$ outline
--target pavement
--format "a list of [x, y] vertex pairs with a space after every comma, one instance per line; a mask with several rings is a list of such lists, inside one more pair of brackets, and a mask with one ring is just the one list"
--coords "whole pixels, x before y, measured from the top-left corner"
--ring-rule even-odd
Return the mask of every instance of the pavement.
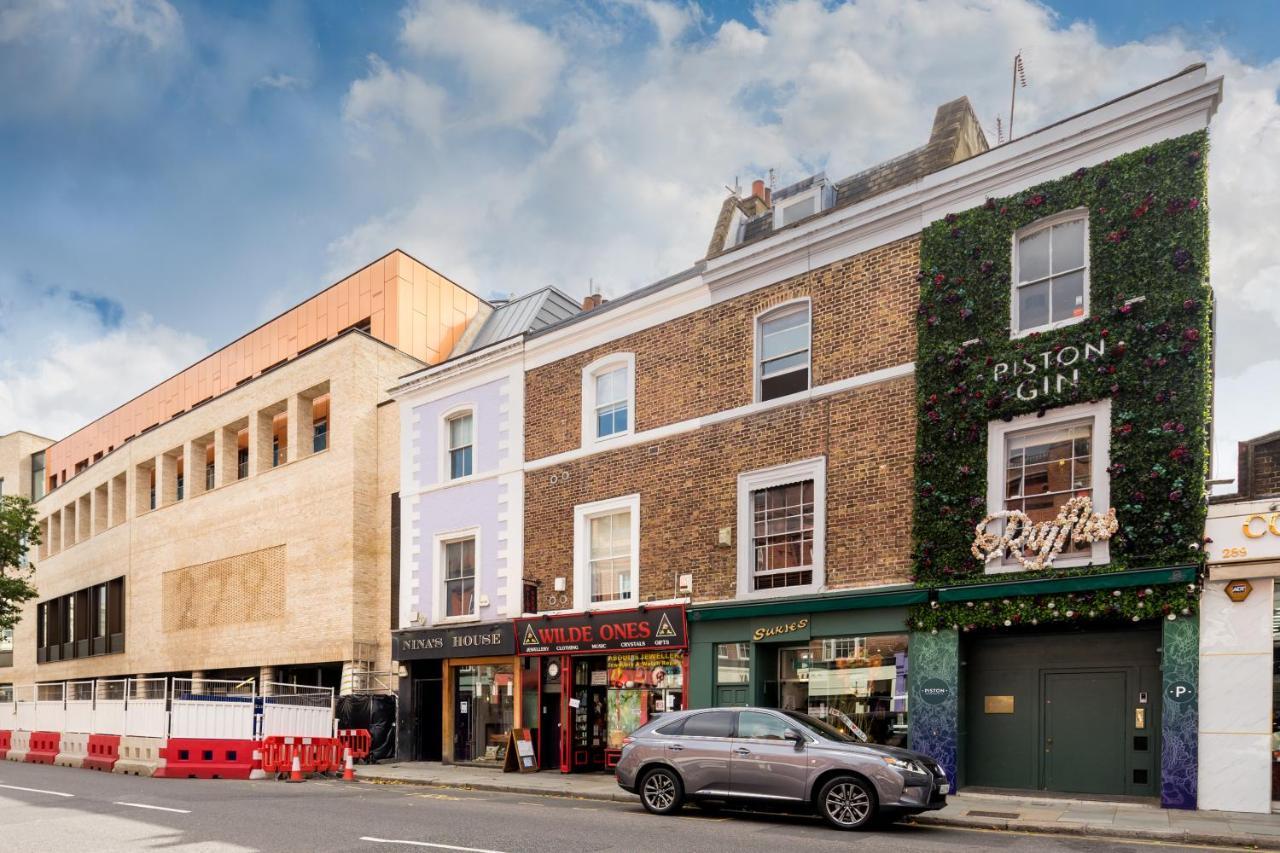
[[751, 813], [707, 814], [693, 807], [674, 817], [649, 816], [637, 803], [409, 785], [311, 780], [302, 782], [151, 779], [48, 766], [0, 762], [0, 851], [39, 851], [43, 853], [162, 851], [177, 853], [304, 853], [441, 850], [469, 853], [572, 853], [576, 851], [642, 851], [718, 853], [849, 853], [950, 853], [976, 851], [1011, 853], [1131, 853], [1143, 846], [1159, 846], [1164, 851], [1222, 850], [1212, 846], [996, 831], [978, 827], [951, 827], [899, 824], [848, 834], [829, 829], [817, 817]]
[[[946, 808], [909, 819], [911, 825], [1073, 836], [1094, 836], [1114, 839], [1269, 850], [1280, 850], [1280, 814], [1173, 810], [1144, 802], [1113, 802], [1047, 797], [1024, 797], [968, 792], [949, 796]], [[638, 804], [638, 798], [622, 790], [609, 774], [562, 774], [555, 772], [508, 774], [495, 769], [424, 762], [405, 762], [357, 767], [358, 779], [387, 784], [403, 784]]]

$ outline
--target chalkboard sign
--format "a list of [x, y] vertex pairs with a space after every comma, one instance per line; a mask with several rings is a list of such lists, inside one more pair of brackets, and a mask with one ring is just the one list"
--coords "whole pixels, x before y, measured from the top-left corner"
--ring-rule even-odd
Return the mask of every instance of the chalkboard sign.
[[504, 772], [515, 772], [524, 773], [537, 772], [539, 768], [534, 749], [530, 730], [526, 728], [515, 728], [508, 732], [506, 753], [504, 767]]

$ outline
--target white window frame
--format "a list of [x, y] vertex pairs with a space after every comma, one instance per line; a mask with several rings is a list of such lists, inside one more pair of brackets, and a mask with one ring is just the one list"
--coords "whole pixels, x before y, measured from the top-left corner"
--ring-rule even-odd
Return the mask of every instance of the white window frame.
[[[759, 470], [739, 474], [737, 484], [737, 586], [736, 597], [740, 599], [775, 598], [812, 594], [823, 589], [825, 582], [826, 456], [822, 456]], [[752, 494], [759, 490], [812, 479], [814, 483], [814, 522], [812, 580], [809, 584], [775, 589], [753, 590], [754, 571]]]
[[[574, 607], [578, 610], [602, 610], [634, 608], [640, 604], [640, 571], [639, 558], [640, 536], [640, 494], [627, 495], [574, 506]], [[627, 510], [631, 514], [630, 545], [632, 597], [624, 600], [596, 602], [591, 602], [590, 541], [590, 521], [594, 518]]]
[[747, 218], [740, 207], [735, 204], [728, 226], [726, 233], [724, 245], [724, 249], [728, 249], [734, 247], [742, 242], [743, 230]]
[[[479, 455], [478, 451], [479, 423], [478, 410], [474, 403], [465, 403], [452, 407], [440, 415], [438, 423], [438, 477], [437, 482], [444, 484], [458, 484], [468, 482], [476, 476], [479, 469]], [[462, 477], [451, 478], [450, 451], [450, 422], [454, 419], [469, 414], [472, 418], [472, 462], [471, 473]]]
[[[434, 624], [451, 624], [478, 621], [480, 617], [480, 611], [482, 568], [482, 546], [481, 527], [472, 527], [433, 534], [432, 543], [432, 620]], [[459, 542], [468, 539], [474, 539], [474, 589], [472, 613], [446, 617], [446, 598], [445, 575], [446, 568], [445, 549], [447, 544]]]
[[[581, 442], [584, 449], [594, 447], [634, 433], [636, 428], [635, 391], [635, 355], [629, 352], [609, 354], [594, 361], [582, 369], [582, 387]], [[596, 377], [620, 367], [625, 367], [627, 376], [626, 385], [626, 399], [628, 410], [628, 429], [602, 437], [596, 436]]]
[[[785, 301], [758, 311], [753, 320], [753, 381], [754, 385], [753, 400], [757, 403], [791, 398], [809, 392], [814, 387], [812, 366], [813, 356], [813, 315], [811, 298], [806, 296]], [[781, 397], [776, 397], [763, 402], [762, 393], [763, 323], [774, 315], [784, 314], [802, 304], [805, 306], [809, 328], [808, 353], [805, 369], [807, 373], [807, 384], [805, 390]]]
[[[1090, 277], [1091, 265], [1089, 212], [1087, 207], [1079, 207], [1043, 218], [1015, 232], [1012, 241], [1012, 271], [1010, 297], [1010, 321], [1011, 339], [1019, 339], [1034, 333], [1041, 333], [1083, 322], [1090, 317]], [[1019, 329], [1019, 300], [1018, 296], [1020, 275], [1019, 242], [1049, 228], [1079, 219], [1083, 222], [1083, 316], [1057, 321], [1052, 321], [1052, 302], [1050, 302], [1050, 323], [1024, 330]]]
[[[1001, 513], [1005, 505], [1007, 440], [1010, 435], [1029, 430], [1038, 430], [1080, 422], [1091, 421], [1092, 456], [1090, 473], [1091, 477], [1093, 512], [1104, 513], [1111, 507], [1109, 475], [1107, 471], [1110, 463], [1111, 402], [1109, 398], [1098, 402], [1072, 405], [1048, 410], [1042, 415], [1034, 413], [1016, 417], [1009, 421], [993, 421], [988, 424], [987, 514]], [[1062, 554], [1053, 560], [1053, 568], [1069, 568], [1092, 564], [1099, 566], [1109, 564], [1109, 541], [1092, 542], [1090, 550], [1074, 554]], [[1028, 571], [1019, 563], [1002, 557], [985, 563], [985, 574], [1008, 574]]]
[[803, 217], [794, 221], [798, 222], [808, 217], [822, 212], [830, 208], [834, 204], [835, 188], [824, 176], [814, 182], [812, 186], [802, 191], [781, 199], [772, 198], [773, 229], [777, 230], [793, 223], [783, 224], [783, 211], [790, 206], [810, 199], [814, 200], [813, 209]]

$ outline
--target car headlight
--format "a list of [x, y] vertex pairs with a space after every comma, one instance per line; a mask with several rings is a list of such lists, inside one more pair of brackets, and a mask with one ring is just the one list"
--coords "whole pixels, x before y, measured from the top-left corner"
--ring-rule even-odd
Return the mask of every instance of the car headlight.
[[909, 772], [927, 775], [927, 772], [923, 767], [913, 760], [904, 760], [890, 756], [881, 756], [882, 760], [889, 766], [900, 771]]

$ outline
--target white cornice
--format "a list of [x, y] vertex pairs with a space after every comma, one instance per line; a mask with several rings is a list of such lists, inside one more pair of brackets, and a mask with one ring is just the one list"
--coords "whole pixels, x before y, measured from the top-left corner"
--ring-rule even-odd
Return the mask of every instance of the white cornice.
[[389, 389], [388, 393], [399, 401], [428, 389], [436, 390], [449, 385], [456, 380], [464, 380], [467, 387], [478, 384], [477, 373], [482, 371], [486, 374], [506, 366], [523, 353], [523, 337], [517, 337], [509, 341], [499, 343], [411, 374], [405, 381]]

